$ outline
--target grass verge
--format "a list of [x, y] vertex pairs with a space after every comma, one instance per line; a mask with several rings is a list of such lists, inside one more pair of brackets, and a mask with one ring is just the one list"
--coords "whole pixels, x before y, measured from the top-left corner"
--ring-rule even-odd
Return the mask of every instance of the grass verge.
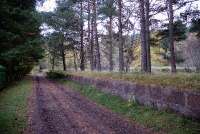
[[155, 131], [159, 132], [160, 131], [165, 132], [171, 134], [199, 134], [200, 132], [200, 123], [178, 116], [176, 114], [165, 112], [167, 111], [158, 111], [154, 109], [136, 104], [137, 103], [125, 101], [119, 97], [104, 93], [96, 89], [95, 87], [87, 85], [82, 85], [75, 82], [63, 80], [59, 81], [65, 85], [70, 87], [73, 89], [78, 91], [83, 95], [94, 101], [99, 104], [104, 106], [112, 111], [123, 115], [129, 118], [134, 120], [139, 123], [149, 128], [151, 128]]
[[92, 77], [106, 79], [124, 80], [126, 81], [135, 82], [139, 84], [145, 85], [149, 85], [151, 84], [160, 86], [164, 87], [168, 86], [175, 87], [179, 90], [193, 90], [200, 91], [200, 73], [178, 73], [173, 75], [168, 73], [156, 74], [149, 74], [135, 73], [121, 74], [116, 72], [110, 73], [112, 72], [75, 72], [70, 74], [81, 76], [90, 77]]
[[30, 91], [31, 93], [32, 84], [31, 80], [27, 78], [21, 81], [17, 82], [11, 86], [7, 88], [6, 88], [2, 91], [0, 91], [0, 133], [3, 134], [19, 134], [23, 133], [24, 129], [26, 128], [27, 120], [26, 116], [27, 108], [27, 101]]

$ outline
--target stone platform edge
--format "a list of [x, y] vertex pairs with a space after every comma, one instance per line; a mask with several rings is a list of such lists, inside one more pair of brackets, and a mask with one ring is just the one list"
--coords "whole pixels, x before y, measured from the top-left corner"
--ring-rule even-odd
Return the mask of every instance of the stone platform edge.
[[200, 92], [194, 91], [187, 91], [179, 90], [173, 87], [163, 87], [152, 85], [148, 85], [148, 86], [126, 81], [108, 79], [104, 79], [88, 77], [81, 76], [69, 75], [66, 79], [71, 80], [77, 82], [81, 84], [86, 84], [95, 86], [97, 89], [101, 90], [106, 93], [111, 93], [111, 94], [119, 96], [126, 100], [131, 100], [143, 105], [152, 107], [160, 110], [164, 110], [169, 109], [181, 115], [188, 117], [194, 118], [199, 120], [200, 118]]

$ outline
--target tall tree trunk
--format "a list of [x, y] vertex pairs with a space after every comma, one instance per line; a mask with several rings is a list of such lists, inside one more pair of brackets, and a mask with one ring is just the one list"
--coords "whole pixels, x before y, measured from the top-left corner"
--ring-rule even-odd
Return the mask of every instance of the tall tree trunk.
[[112, 20], [113, 22], [112, 16], [108, 17], [110, 18], [109, 21], [109, 30], [108, 28], [109, 34], [109, 70], [112, 71], [113, 71], [113, 51], [112, 38]]
[[97, 12], [96, 14], [97, 6], [96, 8], [97, 4], [96, 6], [97, 2], [96, 0], [93, 0], [93, 9], [94, 23], [94, 29], [95, 37], [96, 55], [95, 53], [96, 57], [96, 66], [98, 71], [101, 71], [101, 61], [100, 57], [101, 59], [100, 55], [100, 51], [98, 39], [98, 35], [97, 24]]
[[173, 23], [174, 18], [173, 7], [173, 0], [168, 0], [168, 4], [169, 16], [169, 43], [171, 56], [170, 57], [171, 67], [171, 71], [172, 73], [176, 73], [176, 60], [175, 56], [174, 43], [173, 32], [174, 28]]
[[55, 64], [55, 55], [53, 53], [52, 58], [52, 70], [54, 70]]
[[123, 44], [122, 29], [122, 0], [118, 0], [118, 10], [119, 8], [118, 15], [119, 29], [119, 70], [120, 72], [124, 71], [124, 54], [123, 50], [124, 48]]
[[93, 72], [94, 68], [94, 18], [92, 14], [91, 27], [91, 32], [90, 45], [90, 63], [91, 69]]
[[89, 0], [87, 0], [88, 4], [87, 2], [88, 6], [87, 4], [88, 18], [88, 42], [89, 52], [88, 50], [89, 54], [88, 52], [89, 57], [90, 65], [91, 70], [93, 70], [93, 49], [92, 44], [91, 40], [92, 42], [91, 35], [91, 8], [90, 10], [91, 5], [90, 7], [91, 1]]
[[[96, 48], [96, 44], [94, 47], [94, 62], [93, 60], [94, 65], [94, 69], [97, 69], [97, 57]], [[95, 43], [94, 42], [94, 44], [95, 44]]]
[[65, 51], [63, 42], [59, 45], [61, 45], [61, 53], [63, 64], [63, 70], [66, 71], [66, 63], [65, 59], [66, 61], [65, 56]]
[[81, 38], [81, 42], [80, 55], [80, 67], [81, 71], [84, 71], [85, 69], [85, 59], [84, 52], [83, 37], [83, 28], [84, 24], [83, 19], [83, 3], [81, 0], [81, 35], [80, 33]]
[[74, 68], [76, 72], [78, 70], [77, 65], [77, 61], [76, 63], [77, 59], [77, 55], [75, 49], [73, 53], [74, 61]]
[[146, 33], [145, 31], [146, 36], [146, 40], [147, 54], [147, 72], [151, 73], [151, 57], [150, 42], [150, 15], [149, 17], [150, 8], [149, 10], [150, 6], [149, 0], [146, 0], [145, 3], [145, 8], [146, 6], [145, 11], [145, 18], [146, 16], [145, 21]]
[[147, 72], [147, 52], [146, 41], [146, 37], [145, 30], [146, 32], [145, 21], [145, 13], [144, 0], [139, 0], [140, 4], [140, 19], [141, 33], [140, 31], [141, 35], [140, 33], [141, 39], [141, 71], [143, 72]]

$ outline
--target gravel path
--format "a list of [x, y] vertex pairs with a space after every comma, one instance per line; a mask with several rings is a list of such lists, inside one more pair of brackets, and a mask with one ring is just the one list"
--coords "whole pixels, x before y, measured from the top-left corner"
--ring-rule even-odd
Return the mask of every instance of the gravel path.
[[50, 81], [41, 76], [34, 78], [34, 85], [31, 97], [29, 99], [28, 128], [25, 133], [28, 134], [151, 134], [152, 131], [143, 127], [132, 121], [129, 121], [123, 118], [116, 114], [115, 114], [101, 106], [100, 106], [93, 102], [82, 96], [77, 92], [68, 88]]

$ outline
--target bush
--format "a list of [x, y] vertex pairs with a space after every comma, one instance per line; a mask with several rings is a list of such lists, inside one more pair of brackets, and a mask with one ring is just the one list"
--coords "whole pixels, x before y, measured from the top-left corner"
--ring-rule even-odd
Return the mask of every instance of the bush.
[[48, 72], [47, 73], [47, 78], [52, 79], [60, 79], [68, 77], [67, 76], [61, 72], [54, 71], [50, 71]]
[[170, 69], [168, 68], [163, 68], [162, 67], [161, 72], [170, 72]]

